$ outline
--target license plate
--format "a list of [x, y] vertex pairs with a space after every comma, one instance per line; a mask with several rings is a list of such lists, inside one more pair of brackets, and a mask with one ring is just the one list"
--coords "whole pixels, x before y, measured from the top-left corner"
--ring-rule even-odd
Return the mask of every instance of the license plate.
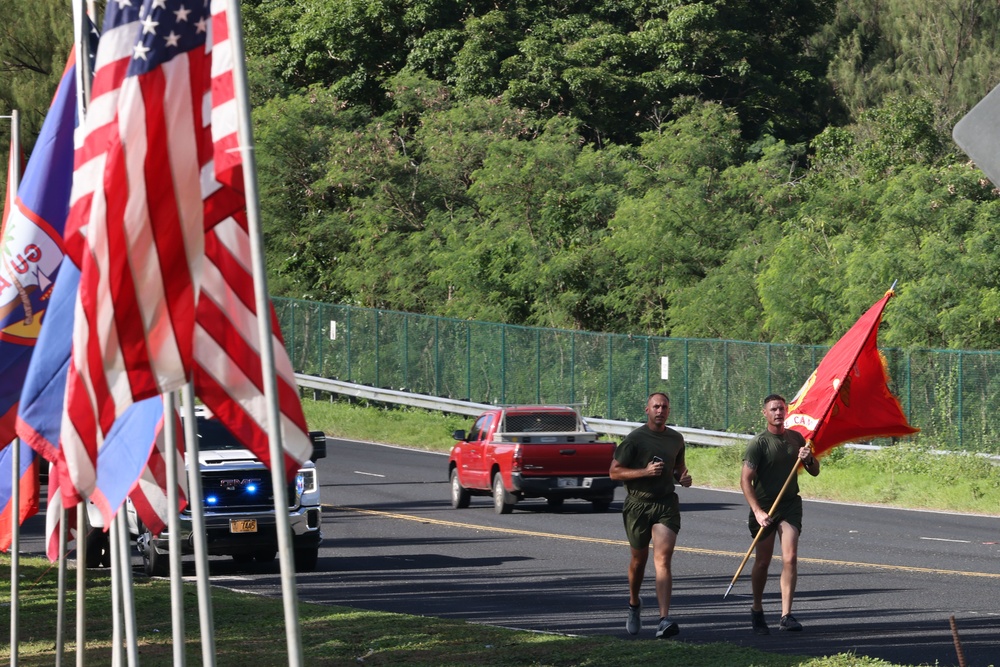
[[230, 519], [230, 529], [231, 533], [253, 533], [257, 532], [257, 519]]
[[575, 487], [579, 485], [578, 478], [574, 477], [559, 477], [557, 480], [558, 487]]

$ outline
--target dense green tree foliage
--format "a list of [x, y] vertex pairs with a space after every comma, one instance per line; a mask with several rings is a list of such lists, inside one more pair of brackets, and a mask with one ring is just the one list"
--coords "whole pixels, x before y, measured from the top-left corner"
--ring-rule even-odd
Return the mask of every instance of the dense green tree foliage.
[[[12, 109], [19, 110], [22, 147], [27, 155], [33, 145], [66, 64], [73, 43], [72, 20], [68, 4], [59, 0], [4, 0], [0, 5], [0, 115], [9, 115]], [[0, 192], [6, 192], [6, 166], [10, 136], [10, 120], [0, 118], [0, 143], [5, 167], [0, 172]]]
[[302, 104], [328, 94], [326, 126], [256, 116], [262, 131], [274, 122], [284, 143], [291, 135], [328, 136], [324, 167], [290, 162], [267, 176], [277, 184], [310, 183], [308, 216], [285, 204], [269, 221], [272, 269], [284, 294], [513, 323], [685, 336], [810, 343], [830, 342], [897, 279], [899, 296], [884, 335], [889, 344], [946, 347], [998, 347], [1000, 299], [990, 223], [998, 192], [951, 144], [949, 128], [994, 83], [996, 9], [950, 0], [944, 13], [925, 2], [846, 0], [839, 2], [708, 2], [423, 3], [339, 2], [258, 2], [260, 16], [277, 16], [296, 5], [301, 13], [253, 46], [264, 63], [256, 88], [278, 98], [264, 106]]
[[[250, 0], [243, 5], [271, 289], [284, 296], [519, 324], [666, 335], [800, 343], [831, 343], [895, 281], [898, 295], [885, 319], [881, 342], [895, 346], [1000, 348], [1000, 265], [995, 228], [1000, 193], [951, 142], [950, 129], [1000, 78], [1000, 9], [968, 0], [781, 0], [765, 3], [742, 0], [492, 0]], [[37, 128], [62, 66], [69, 20], [51, 0], [26, 13], [23, 0], [9, 0], [0, 9], [2, 74], [0, 102], [32, 110]]]

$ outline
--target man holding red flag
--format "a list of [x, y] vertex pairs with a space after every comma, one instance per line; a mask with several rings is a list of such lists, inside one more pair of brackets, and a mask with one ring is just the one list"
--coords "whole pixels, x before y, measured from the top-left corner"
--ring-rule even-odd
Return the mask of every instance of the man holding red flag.
[[791, 610], [797, 578], [797, 548], [802, 526], [802, 500], [799, 493], [797, 476], [791, 473], [800, 463], [813, 477], [820, 473], [820, 463], [801, 434], [785, 427], [787, 404], [782, 396], [773, 393], [764, 399], [763, 411], [768, 427], [749, 443], [744, 458], [741, 476], [741, 488], [750, 508], [748, 526], [752, 535], [756, 536], [763, 529], [757, 547], [751, 578], [753, 600], [751, 610], [752, 629], [757, 634], [766, 636], [770, 632], [764, 617], [762, 602], [776, 535], [780, 535], [782, 556], [782, 569], [780, 581], [782, 608], [779, 629], [791, 631], [801, 631], [802, 627], [792, 614]]
[[[899, 402], [889, 389], [886, 363], [877, 347], [878, 330], [885, 306], [894, 293], [895, 282], [881, 300], [871, 307], [829, 351], [796, 395], [789, 410], [782, 396], [772, 395], [764, 400], [764, 412], [769, 427], [747, 448], [740, 485], [751, 508], [750, 526], [756, 535], [723, 597], [731, 591], [755, 546], [759, 543], [752, 581], [754, 600], [752, 611], [753, 629], [759, 634], [770, 633], [763, 618], [761, 599], [773, 548], [774, 525], [782, 537], [783, 568], [782, 577], [782, 630], [801, 630], [801, 626], [790, 613], [797, 575], [796, 564], [798, 535], [801, 529], [801, 501], [798, 497], [797, 472], [801, 464], [814, 476], [820, 471], [818, 459], [836, 446], [854, 439], [909, 435], [920, 431], [909, 424]], [[786, 450], [780, 461], [761, 456], [754, 444], [763, 439], [785, 443]], [[765, 477], [763, 464], [783, 469], [787, 477], [783, 483]], [[783, 497], [789, 491], [799, 504], [798, 511]], [[770, 511], [762, 510], [770, 502]]]

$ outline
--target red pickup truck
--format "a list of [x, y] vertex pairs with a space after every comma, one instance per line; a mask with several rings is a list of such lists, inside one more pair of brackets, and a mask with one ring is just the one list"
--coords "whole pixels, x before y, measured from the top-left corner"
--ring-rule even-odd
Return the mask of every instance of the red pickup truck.
[[457, 509], [468, 507], [472, 495], [492, 495], [496, 514], [509, 514], [517, 501], [524, 498], [544, 497], [550, 507], [559, 508], [567, 497], [589, 500], [596, 512], [606, 511], [612, 502], [615, 490], [621, 483], [611, 479], [608, 473], [616, 445], [612, 442], [600, 441], [597, 434], [589, 429], [575, 409], [561, 406], [515, 406], [488, 410], [477, 418], [471, 431], [457, 430], [452, 435], [458, 441], [452, 448], [449, 460], [449, 475], [452, 506]]

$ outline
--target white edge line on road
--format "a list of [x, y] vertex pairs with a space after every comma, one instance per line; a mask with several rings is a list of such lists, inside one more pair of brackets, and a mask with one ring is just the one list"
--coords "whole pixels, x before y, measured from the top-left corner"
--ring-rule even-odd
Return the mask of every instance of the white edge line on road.
[[956, 543], [971, 544], [971, 540], [951, 539], [947, 538], [927, 537], [919, 537], [919, 539], [924, 540], [932, 541], [949, 542]]

